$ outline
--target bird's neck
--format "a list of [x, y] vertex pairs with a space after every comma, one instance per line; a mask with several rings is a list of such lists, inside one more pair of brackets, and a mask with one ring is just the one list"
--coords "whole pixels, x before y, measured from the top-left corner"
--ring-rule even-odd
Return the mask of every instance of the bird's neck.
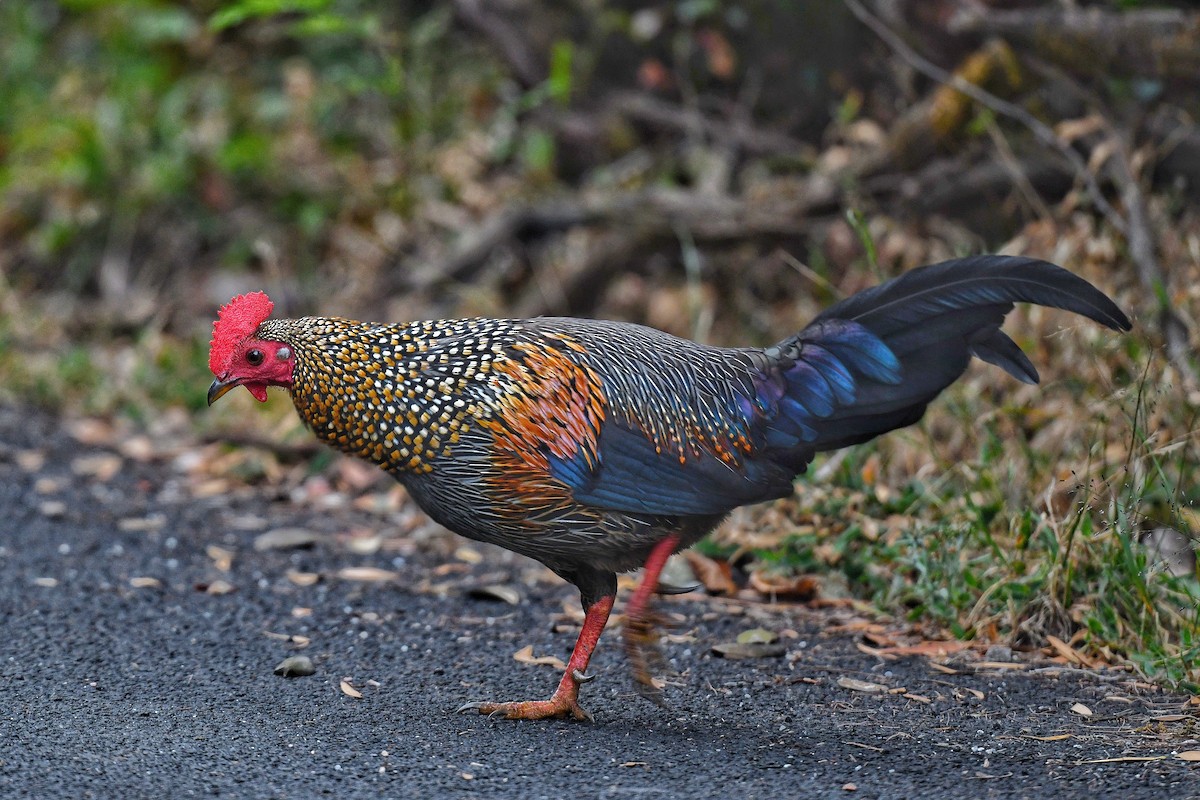
[[[481, 321], [469, 320], [418, 322], [405, 325], [381, 325], [336, 319], [312, 318], [296, 321], [278, 335], [287, 335], [297, 354], [291, 394], [301, 419], [324, 441], [340, 450], [369, 460], [390, 471], [423, 473], [432, 470], [437, 460], [448, 456], [474, 422], [488, 414], [483, 398], [497, 350], [493, 334], [483, 332]], [[486, 321], [493, 331], [497, 323]]]

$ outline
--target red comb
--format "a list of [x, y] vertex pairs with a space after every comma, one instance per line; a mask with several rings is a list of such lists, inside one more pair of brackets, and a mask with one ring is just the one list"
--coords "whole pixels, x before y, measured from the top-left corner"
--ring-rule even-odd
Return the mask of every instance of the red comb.
[[262, 322], [269, 317], [273, 309], [273, 303], [265, 293], [258, 291], [237, 296], [219, 310], [218, 317], [213, 326], [213, 335], [210, 345], [209, 366], [214, 375], [219, 377], [228, 371], [235, 351], [239, 344], [252, 334]]

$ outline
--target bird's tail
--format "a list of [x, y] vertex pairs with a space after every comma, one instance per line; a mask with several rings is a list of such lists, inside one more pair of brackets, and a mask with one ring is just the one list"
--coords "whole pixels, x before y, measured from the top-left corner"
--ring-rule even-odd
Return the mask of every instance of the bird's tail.
[[800, 333], [767, 350], [771, 378], [758, 386], [760, 400], [773, 408], [767, 442], [779, 450], [824, 451], [852, 445], [919, 420], [929, 402], [962, 374], [973, 355], [996, 365], [1023, 382], [1036, 384], [1039, 374], [1022, 351], [999, 327], [1015, 303], [1024, 302], [1070, 310], [1116, 330], [1129, 330], [1130, 320], [1108, 297], [1080, 277], [1047, 262], [1022, 257], [980, 256], [944, 262], [916, 269], [886, 283], [857, 294], [830, 307]]

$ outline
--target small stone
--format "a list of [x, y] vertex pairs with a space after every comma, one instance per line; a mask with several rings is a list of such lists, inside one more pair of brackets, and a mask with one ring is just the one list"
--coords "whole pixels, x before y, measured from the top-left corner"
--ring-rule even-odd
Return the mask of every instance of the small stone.
[[781, 643], [750, 643], [731, 642], [713, 645], [712, 650], [715, 654], [727, 659], [747, 659], [780, 657], [786, 654], [788, 648]]
[[43, 468], [46, 458], [44, 452], [36, 450], [22, 450], [17, 452], [15, 458], [16, 462], [21, 469], [28, 473], [34, 473], [39, 471]]
[[308, 656], [291, 656], [283, 660], [275, 667], [273, 671], [275, 675], [287, 678], [292, 678], [309, 676], [315, 673], [315, 667], [312, 661]]
[[49, 477], [41, 477], [36, 480], [34, 484], [34, 491], [39, 494], [52, 494], [59, 491], [63, 488], [61, 480]]
[[41, 503], [39, 509], [42, 515], [51, 519], [56, 519], [64, 517], [67, 511], [67, 506], [65, 502], [54, 500], [49, 500]]
[[988, 647], [985, 653], [984, 661], [995, 662], [1009, 662], [1014, 660], [1014, 654], [1012, 648], [1005, 645], [995, 644]]

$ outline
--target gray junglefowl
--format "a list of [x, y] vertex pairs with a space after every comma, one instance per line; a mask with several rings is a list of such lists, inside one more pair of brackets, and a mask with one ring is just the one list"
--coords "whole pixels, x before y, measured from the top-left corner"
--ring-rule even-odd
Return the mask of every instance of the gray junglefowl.
[[644, 577], [627, 602], [624, 640], [639, 691], [661, 703], [647, 666], [654, 651], [649, 601], [667, 557], [708, 534], [732, 508], [787, 496], [816, 453], [860, 443], [919, 420], [929, 402], [962, 374], [974, 355], [1031, 384], [1039, 375], [1021, 349], [999, 327], [1018, 301], [1070, 310], [1118, 331], [1131, 328], [1125, 313], [1088, 282], [1055, 265], [1029, 258], [982, 255], [919, 268], [833, 305], [803, 330], [768, 348], [713, 348], [634, 324], [568, 318], [439, 320], [380, 325], [337, 318], [271, 319], [272, 303], [261, 291], [239, 296], [220, 310], [211, 342], [209, 404], [239, 385], [261, 401], [270, 385], [287, 388], [301, 418], [323, 442], [379, 465], [399, 481], [433, 520], [466, 537], [499, 545], [540, 561], [579, 589], [586, 618], [561, 681], [548, 701], [468, 703], [462, 710], [522, 719], [588, 715], [577, 699], [590, 657], [614, 605], [618, 573], [644, 567]]

